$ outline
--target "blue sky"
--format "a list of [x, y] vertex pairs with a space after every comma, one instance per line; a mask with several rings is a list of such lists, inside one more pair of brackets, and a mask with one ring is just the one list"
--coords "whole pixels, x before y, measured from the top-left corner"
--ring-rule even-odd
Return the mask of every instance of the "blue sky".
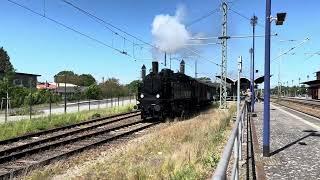
[[[38, 79], [42, 81], [53, 81], [53, 75], [62, 70], [71, 70], [77, 73], [89, 73], [94, 75], [99, 82], [103, 78], [115, 77], [125, 84], [140, 77], [140, 67], [144, 64], [150, 69], [152, 56], [149, 46], [136, 47], [134, 51], [138, 60], [136, 61], [98, 43], [32, 13], [5, 0], [1, 0], [1, 12], [0, 45], [8, 51], [14, 66], [19, 72], [33, 73], [43, 75]], [[315, 78], [313, 72], [320, 70], [320, 63], [318, 54], [309, 59], [305, 53], [320, 51], [318, 44], [320, 40], [320, 26], [316, 19], [320, 17], [320, 2], [316, 0], [298, 1], [283, 0], [272, 2], [272, 14], [279, 12], [287, 12], [287, 19], [283, 26], [272, 25], [272, 31], [280, 35], [272, 38], [271, 60], [279, 54], [280, 48], [284, 51], [299, 44], [304, 38], [309, 37], [310, 41], [293, 51], [294, 55], [286, 55], [276, 61], [272, 60], [271, 71], [274, 75], [270, 82], [272, 86], [277, 85], [278, 75], [278, 65], [281, 60], [281, 82], [289, 81], [289, 86], [294, 79], [294, 84], [298, 83], [298, 77], [302, 81], [306, 80], [306, 76], [310, 74], [310, 80]], [[137, 1], [129, 0], [106, 1], [74, 0], [69, 1], [120, 28], [152, 44], [151, 25], [154, 17], [159, 14], [167, 14], [174, 15], [177, 6], [185, 6], [186, 15], [183, 21], [186, 24], [219, 7], [219, 0], [169, 0], [157, 1], [141, 0]], [[77, 30], [116, 48], [125, 50], [130, 54], [134, 53], [132, 44], [115, 35], [104, 27], [59, 0], [45, 0], [45, 12], [46, 16], [59, 21]], [[244, 60], [244, 75], [249, 76], [249, 49], [252, 43], [252, 38], [247, 39], [229, 39], [228, 44], [228, 71], [232, 77], [236, 72], [237, 57], [242, 55]], [[264, 34], [264, 27], [265, 2], [260, 0], [234, 0], [234, 3], [230, 4], [232, 10], [239, 12], [248, 18], [255, 14], [258, 18], [259, 24], [256, 28], [256, 35]], [[206, 37], [217, 36], [221, 33], [221, 12], [218, 12], [188, 27], [188, 31], [193, 34], [201, 34]], [[249, 35], [253, 32], [249, 21], [230, 11], [228, 17], [228, 32], [229, 36]], [[204, 56], [218, 63], [221, 63], [221, 47], [217, 45], [196, 47], [198, 51]], [[218, 67], [200, 57], [198, 61], [198, 68], [199, 76], [208, 76], [212, 77], [220, 73]], [[256, 38], [256, 67], [259, 71], [258, 75], [262, 75], [264, 70], [264, 38]], [[44, 13], [44, 0], [12, 0], [40, 13]], [[186, 73], [194, 77], [194, 59], [186, 59], [187, 66]], [[178, 61], [172, 61], [172, 70], [178, 70]], [[295, 42], [279, 42], [288, 39], [298, 40]]]

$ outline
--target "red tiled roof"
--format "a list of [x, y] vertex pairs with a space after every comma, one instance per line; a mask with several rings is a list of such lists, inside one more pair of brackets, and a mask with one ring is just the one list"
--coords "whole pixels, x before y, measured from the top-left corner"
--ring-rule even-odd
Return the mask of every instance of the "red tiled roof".
[[54, 85], [49, 83], [45, 84], [47, 83], [41, 83], [43, 84], [38, 84], [37, 87], [37, 89], [56, 89], [57, 88], [56, 85]]

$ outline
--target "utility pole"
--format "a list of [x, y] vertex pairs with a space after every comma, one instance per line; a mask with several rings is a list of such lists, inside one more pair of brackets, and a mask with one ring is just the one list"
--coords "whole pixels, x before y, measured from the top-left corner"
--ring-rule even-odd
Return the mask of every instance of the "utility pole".
[[29, 80], [29, 85], [30, 95], [29, 110], [29, 117], [31, 120], [32, 116], [32, 86], [31, 77]]
[[238, 76], [237, 91], [237, 115], [239, 118], [240, 114], [240, 77], [242, 70], [242, 56], [239, 56], [238, 59]]
[[[281, 94], [281, 81], [280, 83], [281, 79], [280, 75], [281, 69], [281, 63], [282, 59], [280, 59], [278, 69], [278, 100], [280, 100]], [[282, 50], [280, 48], [280, 56], [282, 54]]]
[[170, 55], [170, 71], [171, 69], [171, 60], [172, 62], [171, 56], [171, 52]]
[[164, 65], [166, 68], [167, 64], [167, 57], [166, 59], [167, 55], [166, 57], [166, 51], [165, 54], [164, 58], [165, 60]]
[[[294, 80], [292, 80], [292, 91], [295, 91], [294, 84]], [[292, 96], [295, 96], [295, 93], [292, 92]]]
[[220, 94], [220, 108], [223, 109], [227, 108], [226, 98], [227, 96], [227, 88], [226, 84], [227, 72], [227, 39], [231, 38], [227, 36], [227, 11], [228, 9], [227, 4], [228, 3], [224, 2], [222, 4], [223, 17], [222, 22], [222, 36], [218, 38], [221, 39], [222, 49], [222, 54], [221, 73]]
[[9, 111], [9, 100], [10, 102], [9, 95], [8, 88], [7, 86], [6, 97], [6, 101], [5, 116], [5, 123], [7, 123]]
[[195, 60], [195, 78], [197, 78], [197, 73], [198, 75], [197, 70], [197, 60]]
[[66, 75], [64, 75], [64, 111], [65, 115], [67, 111], [67, 105], [66, 92]]
[[255, 96], [254, 81], [255, 65], [255, 27], [257, 23], [258, 18], [254, 15], [251, 19], [251, 22], [250, 22], [253, 28], [253, 37], [252, 41], [253, 39], [252, 46], [252, 59], [251, 76], [251, 103], [252, 101], [251, 105], [252, 111], [250, 112], [254, 112]]
[[[252, 97], [253, 97], [252, 95], [253, 91], [253, 87], [252, 82], [254, 81], [253, 78], [253, 72], [254, 74], [253, 70], [254, 72], [253, 63], [253, 48], [251, 48], [249, 49], [250, 57], [250, 87], [251, 97], [250, 96], [251, 102], [253, 101]], [[252, 104], [250, 108], [251, 108], [252, 111]]]

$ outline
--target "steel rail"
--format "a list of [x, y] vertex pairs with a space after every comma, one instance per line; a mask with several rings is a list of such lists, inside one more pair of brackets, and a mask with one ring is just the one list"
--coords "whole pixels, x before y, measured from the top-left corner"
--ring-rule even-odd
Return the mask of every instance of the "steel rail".
[[85, 139], [102, 134], [117, 130], [130, 126], [137, 124], [142, 122], [142, 120], [138, 121], [132, 122], [126, 124], [98, 131], [87, 134], [82, 135], [77, 137], [69, 138], [69, 139], [56, 142], [48, 144], [43, 145], [43, 146], [31, 148], [32, 149], [27, 149], [23, 151], [12, 153], [12, 154], [0, 157], [0, 164], [7, 162], [23, 157], [27, 155], [35, 154], [36, 153], [63, 145], [64, 145], [81, 140]]
[[[38, 140], [28, 143], [22, 145], [16, 146], [2, 150], [0, 152], [0, 157], [3, 156], [4, 156], [13, 152], [20, 151], [21, 151], [24, 149], [35, 146], [40, 144], [49, 143], [47, 142], [58, 140], [58, 139], [73, 135], [79, 133], [83, 132], [100, 127], [106, 125], [121, 121], [122, 120], [128, 119], [137, 116], [141, 115], [139, 114], [134, 114], [130, 115], [129, 113], [129, 116], [122, 115], [125, 117], [118, 116], [116, 116], [121, 118], [114, 119], [109, 121], [103, 122], [86, 127], [70, 131], [55, 135], [42, 139]], [[0, 162], [1, 162], [1, 158], [0, 158]]]
[[320, 102], [319, 100], [305, 99], [289, 98], [282, 98], [280, 99], [284, 101], [288, 101], [292, 102], [306, 105], [311, 106], [315, 106], [320, 107]]
[[120, 134], [115, 135], [110, 137], [106, 137], [106, 138], [90, 144], [71, 150], [67, 152], [61, 153], [63, 154], [54, 155], [45, 159], [32, 164], [24, 167], [20, 167], [16, 169], [12, 170], [8, 172], [4, 172], [0, 173], [0, 179], [9, 179], [13, 177], [17, 176], [30, 170], [37, 167], [42, 166], [49, 164], [54, 161], [67, 157], [69, 157], [73, 155], [84, 151], [85, 150], [92, 148], [111, 141], [130, 135], [134, 133], [158, 124], [160, 122], [155, 122], [153, 123], [146, 123], [142, 126]]
[[23, 135], [8, 139], [0, 141], [0, 145], [3, 145], [27, 139], [32, 137], [36, 137], [42, 135], [51, 133], [63, 130], [68, 129], [75, 127], [97, 122], [102, 121], [109, 119], [114, 118], [125, 115], [137, 113], [140, 111], [133, 111], [131, 112], [130, 112], [119, 114], [114, 115], [100, 118], [96, 118], [91, 120], [84, 121], [82, 122], [69, 125], [61, 127], [49, 129], [50, 130], [38, 131], [40, 132], [31, 133]]
[[[309, 112], [311, 111], [306, 111], [302, 108], [295, 108], [289, 105], [274, 101], [273, 103], [274, 103], [278, 105], [282, 106], [286, 108], [300, 112], [316, 118], [320, 118], [320, 116], [316, 113], [314, 112], [316, 111]], [[295, 103], [299, 104], [304, 105], [307, 107], [309, 107], [314, 108], [314, 107], [318, 108], [319, 106], [319, 104], [316, 105], [308, 103], [307, 101], [312, 101], [314, 100], [308, 100], [304, 102], [295, 101], [291, 99], [287, 100], [283, 100], [283, 99], [281, 100]], [[316, 103], [317, 101], [317, 100], [315, 101]]]

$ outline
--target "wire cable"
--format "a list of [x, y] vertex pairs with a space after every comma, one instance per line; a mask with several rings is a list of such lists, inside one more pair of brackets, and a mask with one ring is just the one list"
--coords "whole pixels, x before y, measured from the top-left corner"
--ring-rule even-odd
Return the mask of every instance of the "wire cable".
[[216, 9], [211, 11], [196, 19], [185, 25], [185, 27], [188, 27], [200, 21], [201, 21], [206, 18], [214, 14], [215, 13], [219, 12], [220, 9], [218, 8]]
[[92, 37], [91, 36], [81, 32], [67, 25], [66, 25], [59, 21], [44, 15], [33, 10], [28, 7], [11, 0], [6, 0], [9, 2], [14, 4], [39, 16], [48, 20], [65, 28], [76, 33], [85, 37], [100, 44], [109, 48], [122, 54], [135, 59], [136, 60], [134, 57], [125, 52], [111, 46], [102, 41]]
[[148, 45], [154, 48], [158, 48], [157, 49], [159, 48], [145, 41], [140, 38], [138, 38], [138, 37], [127, 32], [118, 27], [117, 27], [109, 22], [106, 21], [83, 9], [70, 2], [66, 0], [60, 0], [63, 2], [74, 8], [83, 13], [86, 14], [91, 17], [96, 19], [113, 28], [131, 37], [138, 40], [143, 43]]
[[272, 61], [274, 61], [280, 57], [287, 54], [291, 51], [292, 51], [297, 48], [302, 46], [303, 44], [310, 40], [309, 38], [305, 38], [304, 40], [297, 45], [293, 47], [281, 54], [276, 57], [276, 58], [272, 59]]
[[[316, 55], [320, 55], [320, 51], [316, 51], [315, 53], [311, 53], [311, 55], [304, 60], [309, 60], [310, 59], [314, 56]], [[305, 54], [307, 54], [306, 52]]]
[[74, 8], [84, 14], [92, 19], [99, 24], [103, 26], [114, 34], [121, 37], [123, 39], [128, 41], [132, 43], [134, 43], [134, 41], [131, 41], [124, 36], [121, 35], [108, 26], [98, 18], [92, 14], [90, 14], [90, 13], [67, 1], [61, 0], [63, 2], [69, 5], [73, 8]]
[[[241, 13], [239, 13], [239, 12], [234, 10], [230, 8], [229, 9], [229, 10], [243, 18], [251, 22], [251, 18], [250, 18], [246, 16]], [[264, 28], [266, 27], [262, 25], [258, 23], [257, 22], [257, 26]]]
[[[217, 8], [205, 14], [200, 17], [195, 19], [189, 23], [185, 25], [187, 26], [185, 27], [188, 27], [200, 21], [201, 21], [206, 18], [214, 14], [215, 13], [220, 11], [220, 8]], [[224, 3], [231, 4], [232, 7], [238, 0], [233, 0], [235, 1], [228, 1], [230, 2], [225, 1], [221, 1], [221, 3], [226, 2]]]

